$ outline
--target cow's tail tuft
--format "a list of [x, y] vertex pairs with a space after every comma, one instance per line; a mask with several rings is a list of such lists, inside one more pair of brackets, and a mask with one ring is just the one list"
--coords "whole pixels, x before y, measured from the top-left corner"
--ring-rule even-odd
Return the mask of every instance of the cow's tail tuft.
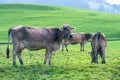
[[7, 58], [9, 58], [10, 50], [9, 50], [10, 38], [10, 33], [11, 29], [9, 29], [8, 34], [8, 43], [6, 51]]
[[9, 57], [9, 52], [10, 54], [9, 46], [7, 46], [7, 48], [6, 53], [8, 59]]

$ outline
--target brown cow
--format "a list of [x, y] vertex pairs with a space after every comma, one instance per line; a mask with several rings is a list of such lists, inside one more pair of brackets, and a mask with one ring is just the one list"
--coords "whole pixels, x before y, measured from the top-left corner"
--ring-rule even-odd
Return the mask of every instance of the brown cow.
[[98, 63], [98, 55], [99, 53], [102, 59], [102, 64], [106, 63], [105, 62], [105, 49], [107, 44], [105, 35], [100, 32], [95, 33], [92, 37], [91, 45], [92, 49], [91, 54], [90, 52], [92, 59], [91, 63]]
[[66, 51], [68, 51], [67, 46], [69, 44], [75, 44], [80, 43], [80, 51], [84, 51], [84, 44], [88, 42], [87, 41], [91, 38], [91, 34], [87, 34], [83, 32], [79, 32], [81, 33], [76, 33], [72, 34], [73, 36], [73, 38], [69, 39], [67, 38], [63, 40], [62, 45], [62, 52], [64, 49], [64, 45], [66, 49]]
[[[32, 51], [34, 50], [45, 49], [46, 49], [45, 57], [44, 62], [45, 65], [46, 63], [47, 57], [49, 62], [49, 66], [51, 63], [52, 52], [59, 49], [61, 43], [64, 38], [70, 38], [72, 37], [71, 32], [69, 28], [69, 25], [63, 25], [63, 27], [61, 28], [33, 28], [29, 27], [21, 26], [14, 27], [9, 29], [8, 36], [8, 43], [9, 43], [9, 36], [11, 36], [13, 45], [13, 65], [16, 65], [16, 56], [17, 54], [20, 63], [23, 64], [22, 58], [21, 55], [22, 50], [26, 48]], [[9, 58], [9, 44], [8, 44], [7, 48], [6, 53], [7, 51], [7, 58]]]

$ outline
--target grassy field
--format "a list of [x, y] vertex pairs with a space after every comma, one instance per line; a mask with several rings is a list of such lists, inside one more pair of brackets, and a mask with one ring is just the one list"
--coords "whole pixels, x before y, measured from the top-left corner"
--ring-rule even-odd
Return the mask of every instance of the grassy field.
[[[7, 59], [5, 54], [7, 45], [0, 45], [0, 80], [120, 80], [120, 45], [120, 41], [108, 41], [106, 52], [106, 64], [101, 64], [101, 59], [99, 56], [99, 63], [97, 64], [91, 64], [91, 56], [87, 53], [91, 50], [90, 43], [85, 44], [85, 51], [80, 53], [79, 48], [79, 44], [77, 45], [70, 45], [68, 46], [69, 50], [69, 52], [64, 51], [62, 53], [61, 49], [56, 52], [53, 53], [52, 60], [52, 64], [51, 66], [43, 64], [45, 50], [34, 51], [32, 52], [28, 50], [25, 49], [22, 53], [23, 61], [24, 61], [24, 65], [20, 65], [18, 59], [17, 60], [17, 65], [16, 67], [12, 66], [12, 45], [10, 45], [10, 49], [11, 51], [10, 55], [10, 59]], [[0, 4], [0, 42], [6, 42], [7, 40], [7, 32], [10, 27], [18, 25], [22, 25], [40, 27], [49, 27], [47, 26], [59, 27], [66, 23], [76, 27], [76, 30], [72, 32], [88, 32], [86, 33], [100, 31], [106, 34], [107, 38], [120, 38], [120, 15], [118, 15], [92, 11], [83, 9], [66, 7], [62, 7], [43, 5], [37, 5], [17, 4]]]
[[79, 49], [79, 45], [72, 45], [68, 46], [69, 48], [69, 52], [64, 51], [63, 53], [61, 50], [61, 49], [58, 51], [53, 53], [52, 60], [52, 64], [51, 66], [47, 65], [44, 65], [43, 62], [45, 50], [42, 50], [31, 52], [27, 50], [24, 50], [22, 55], [24, 63], [24, 65], [20, 65], [18, 59], [17, 60], [17, 67], [13, 67], [12, 64], [12, 54], [11, 52], [10, 59], [6, 59], [5, 51], [6, 49], [6, 45], [0, 45], [0, 80], [39, 80], [120, 80], [120, 51], [119, 47], [120, 41], [109, 41], [108, 44], [106, 52], [106, 64], [101, 64], [101, 59], [99, 56], [99, 63], [97, 64], [91, 64], [91, 58], [89, 54], [88, 53], [90, 50], [90, 43], [87, 43], [87, 45], [85, 45], [85, 52], [80, 52]]
[[7, 32], [9, 28], [14, 26], [21, 25], [31, 26], [40, 27], [49, 27], [47, 26], [59, 27], [66, 23], [70, 24], [71, 25], [76, 27], [76, 31], [73, 32], [95, 32], [100, 31], [106, 34], [107, 38], [120, 38], [119, 33], [120, 35], [120, 15], [115, 15], [106, 13], [98, 12], [82, 9], [77, 8], [63, 7], [52, 6], [42, 5], [36, 5], [18, 4], [0, 4], [0, 37], [1, 35], [0, 41], [7, 41]]

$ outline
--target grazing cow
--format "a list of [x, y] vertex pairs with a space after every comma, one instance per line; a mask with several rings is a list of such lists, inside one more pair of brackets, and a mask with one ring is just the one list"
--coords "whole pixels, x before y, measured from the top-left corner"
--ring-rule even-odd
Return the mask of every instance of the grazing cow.
[[80, 43], [80, 51], [84, 51], [84, 44], [88, 42], [87, 41], [91, 38], [91, 34], [86, 34], [83, 32], [79, 32], [81, 33], [76, 33], [72, 34], [73, 36], [73, 38], [67, 39], [69, 38], [65, 38], [62, 43], [62, 52], [64, 49], [64, 45], [66, 49], [67, 52], [68, 50], [67, 45], [70, 44], [75, 44]]
[[102, 64], [106, 63], [105, 62], [105, 49], [107, 44], [105, 35], [100, 32], [95, 33], [92, 37], [91, 45], [92, 49], [92, 51], [90, 52], [92, 59], [91, 63], [98, 63], [98, 55], [99, 53], [102, 59]]
[[52, 52], [58, 50], [63, 39], [66, 38], [70, 38], [72, 37], [71, 32], [69, 28], [71, 26], [67, 25], [63, 25], [63, 27], [61, 28], [34, 28], [22, 26], [14, 27], [9, 29], [8, 36], [8, 42], [7, 51], [6, 49], [7, 58], [9, 58], [9, 36], [11, 36], [13, 45], [13, 65], [16, 65], [16, 56], [17, 54], [20, 63], [23, 64], [22, 58], [21, 55], [22, 50], [26, 48], [27, 49], [33, 51], [33, 50], [46, 49], [45, 57], [44, 62], [45, 65], [46, 63], [47, 57], [49, 62], [48, 63], [50, 66], [51, 62]]

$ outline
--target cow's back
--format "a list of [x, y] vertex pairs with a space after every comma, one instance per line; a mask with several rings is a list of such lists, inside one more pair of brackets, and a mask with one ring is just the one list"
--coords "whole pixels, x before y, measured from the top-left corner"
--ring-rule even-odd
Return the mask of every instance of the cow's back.
[[97, 50], [104, 49], [106, 48], [106, 43], [107, 45], [105, 35], [101, 33], [97, 33], [93, 36], [92, 40], [91, 44], [92, 43], [91, 45], [93, 46], [91, 47]]

